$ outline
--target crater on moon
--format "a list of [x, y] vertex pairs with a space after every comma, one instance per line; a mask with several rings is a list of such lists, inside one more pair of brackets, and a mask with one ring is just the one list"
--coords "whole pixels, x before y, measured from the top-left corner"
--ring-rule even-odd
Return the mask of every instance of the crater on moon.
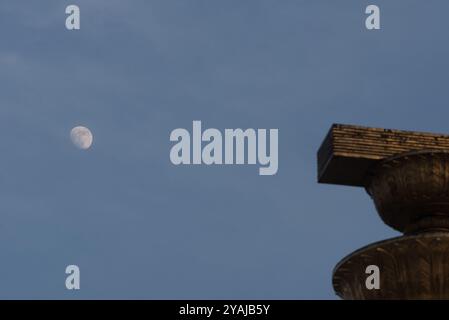
[[84, 150], [89, 148], [92, 144], [93, 140], [93, 136], [91, 132], [88, 128], [81, 126], [77, 126], [72, 129], [70, 133], [70, 137], [74, 145], [79, 148]]

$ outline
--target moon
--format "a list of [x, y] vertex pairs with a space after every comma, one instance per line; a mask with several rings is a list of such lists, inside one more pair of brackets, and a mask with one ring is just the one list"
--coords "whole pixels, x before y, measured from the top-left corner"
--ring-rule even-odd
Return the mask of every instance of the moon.
[[85, 150], [90, 148], [92, 144], [93, 140], [93, 136], [91, 132], [88, 128], [81, 126], [77, 126], [72, 129], [70, 133], [70, 138], [74, 145], [80, 149]]

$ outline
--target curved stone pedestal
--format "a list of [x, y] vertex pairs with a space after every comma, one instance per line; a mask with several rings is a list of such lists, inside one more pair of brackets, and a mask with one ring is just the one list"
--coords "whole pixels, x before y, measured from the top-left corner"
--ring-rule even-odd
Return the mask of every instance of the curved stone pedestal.
[[[449, 299], [449, 233], [443, 232], [435, 232], [394, 238], [375, 243], [358, 250], [346, 257], [335, 267], [333, 277], [333, 285], [336, 293], [343, 299]], [[380, 289], [367, 290], [365, 283], [368, 276], [365, 272], [368, 265], [377, 265], [380, 269]]]
[[[333, 279], [334, 289], [339, 296], [345, 299], [449, 299], [449, 153], [445, 151], [422, 150], [400, 154], [383, 160], [367, 172], [365, 183], [366, 190], [372, 197], [379, 215], [386, 224], [399, 231], [404, 232], [404, 236], [372, 244], [353, 253], [341, 261], [335, 269]], [[365, 281], [369, 275], [364, 272], [369, 265], [378, 266], [380, 273], [380, 288], [368, 290]]]
[[333, 283], [336, 294], [345, 299], [449, 299], [449, 135], [335, 124], [330, 129], [318, 152], [318, 182], [363, 187], [371, 197], [378, 213], [383, 222], [392, 228], [404, 234], [403, 236], [375, 243], [358, 250], [345, 258], [334, 268]]

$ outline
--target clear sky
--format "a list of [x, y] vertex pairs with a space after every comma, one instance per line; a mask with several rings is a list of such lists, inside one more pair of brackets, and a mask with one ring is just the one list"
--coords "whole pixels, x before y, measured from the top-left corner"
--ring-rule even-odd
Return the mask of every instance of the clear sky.
[[[127, 1], [111, 0], [41, 1], [3, 0], [0, 9], [0, 298], [251, 299], [335, 299], [331, 283], [332, 269], [341, 258], [360, 247], [398, 234], [381, 223], [364, 189], [316, 184], [316, 152], [332, 123], [344, 123], [402, 129], [449, 133], [449, 44], [448, 21], [449, 1], [404, 1], [194, 0]], [[170, 132], [177, 127], [191, 130], [192, 120], [200, 120], [206, 128], [279, 128], [279, 172], [273, 176], [259, 176], [256, 166], [174, 166], [169, 160]], [[82, 152], [70, 142], [70, 129], [78, 125], [88, 126], [95, 136], [92, 148]], [[381, 7], [381, 31], [366, 31], [364, 10], [369, 3]], [[65, 7], [71, 3], [81, 6], [81, 31], [65, 30]], [[68, 291], [65, 287], [65, 266], [75, 264], [81, 268], [81, 291]]]

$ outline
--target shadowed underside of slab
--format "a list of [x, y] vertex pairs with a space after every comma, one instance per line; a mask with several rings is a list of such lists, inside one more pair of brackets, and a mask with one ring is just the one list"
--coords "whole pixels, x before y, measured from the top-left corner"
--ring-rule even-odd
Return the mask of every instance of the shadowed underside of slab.
[[318, 182], [325, 183], [355, 186], [363, 186], [365, 175], [370, 168], [381, 160], [392, 156], [407, 152], [423, 150], [442, 150], [449, 151], [449, 135], [445, 135], [410, 131], [395, 130], [338, 124], [334, 124], [322, 144], [318, 152]]

